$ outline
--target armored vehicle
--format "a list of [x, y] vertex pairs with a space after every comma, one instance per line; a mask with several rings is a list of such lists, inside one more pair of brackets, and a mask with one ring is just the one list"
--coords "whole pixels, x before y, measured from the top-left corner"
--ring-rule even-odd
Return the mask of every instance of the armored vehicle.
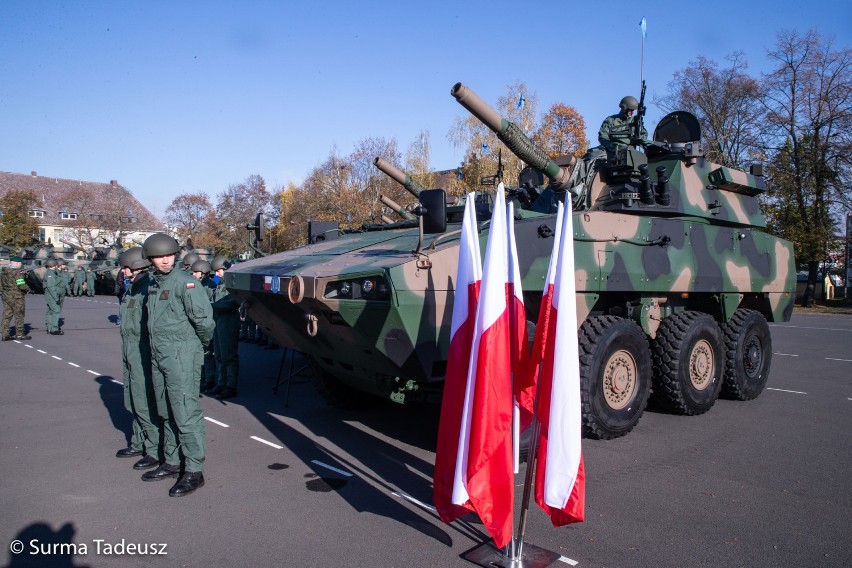
[[[720, 394], [743, 401], [758, 396], [767, 381], [772, 352], [768, 321], [788, 321], [794, 301], [795, 274], [792, 244], [766, 233], [757, 197], [766, 187], [758, 166], [749, 173], [718, 166], [702, 157], [699, 122], [687, 112], [671, 113], [661, 121], [644, 152], [627, 146], [610, 155], [591, 153], [585, 160], [554, 160], [461, 83], [451, 89], [457, 100], [490, 127], [528, 166], [520, 173], [518, 187], [506, 193], [516, 204], [515, 230], [529, 329], [533, 331], [553, 242], [557, 202], [572, 201], [584, 435], [604, 439], [626, 435], [638, 422], [652, 393], [661, 408], [692, 416], [709, 410]], [[315, 363], [320, 391], [334, 401], [352, 401], [357, 390], [403, 402], [437, 398], [446, 369], [462, 206], [443, 208], [431, 190], [418, 192], [431, 216], [438, 209], [449, 225], [441, 227], [418, 231], [418, 220], [366, 227], [361, 231], [237, 265], [226, 273], [227, 288], [244, 300], [251, 317], [282, 345], [308, 355]], [[492, 196], [483, 192], [476, 197], [481, 243], [485, 248]]]

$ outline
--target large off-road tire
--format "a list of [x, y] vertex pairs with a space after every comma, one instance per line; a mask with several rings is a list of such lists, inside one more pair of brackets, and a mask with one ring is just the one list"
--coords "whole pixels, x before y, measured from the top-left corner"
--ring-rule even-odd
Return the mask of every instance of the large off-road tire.
[[687, 415], [697, 415], [708, 411], [717, 400], [723, 380], [725, 351], [720, 328], [713, 318], [700, 312], [688, 311], [667, 317], [662, 321], [653, 344], [654, 386], [652, 397], [653, 402], [672, 412]]
[[614, 316], [599, 316], [590, 318], [583, 323], [578, 333], [583, 417], [583, 432], [586, 437], [598, 439], [610, 439], [626, 435], [637, 424], [646, 406], [651, 386], [652, 368], [651, 357], [646, 336], [634, 322]]
[[750, 400], [756, 398], [762, 391], [767, 381], [771, 363], [772, 353], [771, 337], [767, 322], [763, 315], [757, 311], [746, 309], [737, 309], [729, 323], [722, 325], [722, 330], [726, 348], [726, 363], [721, 395], [726, 398], [738, 400]]
[[338, 408], [347, 409], [362, 408], [376, 403], [379, 399], [367, 393], [355, 389], [345, 384], [332, 374], [316, 365], [313, 374], [313, 383], [316, 390], [321, 397], [329, 404]]

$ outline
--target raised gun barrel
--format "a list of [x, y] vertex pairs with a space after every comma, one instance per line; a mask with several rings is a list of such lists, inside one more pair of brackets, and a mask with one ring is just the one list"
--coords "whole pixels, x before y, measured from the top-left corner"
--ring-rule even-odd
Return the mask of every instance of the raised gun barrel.
[[576, 159], [572, 159], [571, 166], [559, 166], [548, 156], [546, 152], [536, 145], [523, 133], [519, 127], [503, 118], [474, 92], [469, 87], [457, 82], [450, 91], [454, 98], [472, 114], [490, 128], [505, 145], [516, 155], [530, 166], [544, 173], [550, 181], [553, 188], [560, 191], [567, 188]]
[[64, 244], [72, 248], [76, 251], [78, 252], [85, 253], [85, 249], [79, 245], [76, 244], [72, 242], [60, 238], [59, 240]]
[[416, 197], [419, 197], [420, 192], [426, 189], [421, 185], [389, 162], [378, 156], [374, 161], [374, 165], [380, 170], [403, 186], [407, 190]]
[[383, 195], [380, 195], [380, 201], [386, 206], [394, 211], [407, 220], [413, 220], [417, 218], [407, 211], [401, 206], [391, 199]]

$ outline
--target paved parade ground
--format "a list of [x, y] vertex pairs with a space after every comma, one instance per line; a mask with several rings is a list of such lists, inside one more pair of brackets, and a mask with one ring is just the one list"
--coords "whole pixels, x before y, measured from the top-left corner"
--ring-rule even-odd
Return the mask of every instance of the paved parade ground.
[[[26, 320], [32, 325], [32, 341], [0, 343], [0, 566], [361, 567], [419, 567], [474, 566], [459, 556], [488, 538], [475, 517], [444, 526], [430, 507], [438, 407], [404, 407], [388, 403], [361, 410], [340, 410], [326, 405], [304, 377], [294, 381], [285, 407], [286, 387], [272, 393], [283, 352], [241, 342], [239, 397], [225, 401], [202, 398], [207, 430], [206, 485], [184, 499], [167, 496], [173, 480], [145, 483], [131, 467], [135, 459], [116, 459], [115, 451], [127, 445], [131, 419], [123, 407], [117, 305], [114, 297], [67, 298], [63, 312], [65, 336], [51, 336], [44, 332], [44, 297], [29, 295]], [[556, 565], [588, 567], [766, 566], [846, 567], [852, 565], [852, 436], [852, 316], [795, 314], [790, 323], [770, 324], [774, 355], [768, 387], [758, 399], [747, 402], [721, 400], [705, 415], [685, 418], [648, 409], [632, 433], [613, 441], [583, 440], [586, 480], [586, 522], [556, 529], [535, 505], [531, 506], [526, 542], [563, 555]], [[519, 503], [524, 466], [517, 479]]]

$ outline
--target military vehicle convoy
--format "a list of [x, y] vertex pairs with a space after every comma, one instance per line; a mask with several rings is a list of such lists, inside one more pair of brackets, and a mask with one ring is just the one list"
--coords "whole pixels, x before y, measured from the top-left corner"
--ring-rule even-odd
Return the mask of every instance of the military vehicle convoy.
[[[757, 197], [766, 188], [759, 166], [747, 173], [710, 163], [702, 154], [698, 121], [689, 113], [675, 112], [661, 120], [644, 152], [626, 146], [609, 155], [592, 152], [585, 160], [554, 160], [461, 83], [452, 88], [453, 97], [493, 130], [528, 166], [520, 173], [518, 187], [506, 191], [516, 205], [515, 229], [530, 335], [534, 328], [552, 246], [557, 202], [572, 201], [584, 436], [607, 439], [625, 435], [637, 424], [651, 395], [661, 408], [691, 416], [708, 411], [720, 394], [743, 401], [760, 395], [769, 374], [772, 351], [768, 322], [789, 321], [794, 301], [795, 273], [792, 244], [767, 233]], [[333, 402], [347, 404], [365, 392], [400, 402], [438, 400], [446, 369], [462, 206], [445, 207], [436, 192], [411, 184], [423, 207], [405, 210], [412, 218], [389, 224], [365, 226], [363, 230], [233, 266], [226, 274], [227, 287], [244, 301], [251, 318], [279, 343], [313, 359], [319, 391]], [[485, 248], [492, 200], [490, 193], [476, 194], [481, 244]], [[403, 184], [412, 180], [394, 168], [388, 173]]]

